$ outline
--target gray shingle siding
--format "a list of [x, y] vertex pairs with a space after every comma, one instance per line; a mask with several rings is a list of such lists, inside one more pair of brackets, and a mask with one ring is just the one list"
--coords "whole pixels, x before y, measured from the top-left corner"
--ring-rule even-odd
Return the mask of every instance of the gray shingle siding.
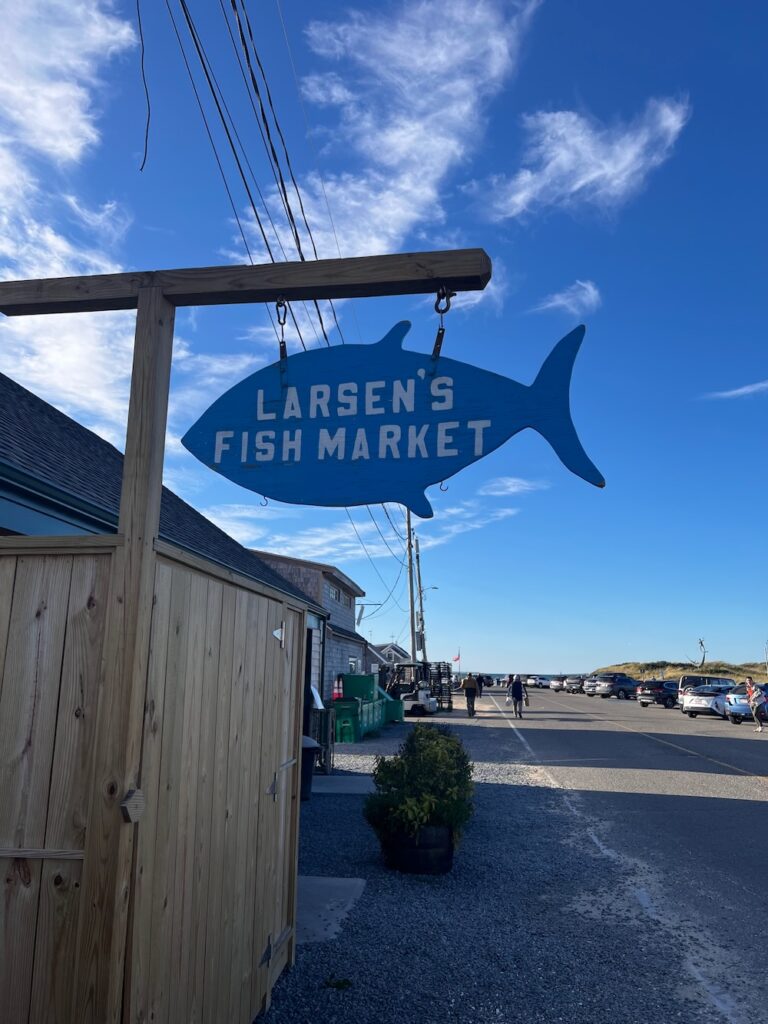
[[[85, 509], [94, 520], [93, 529], [83, 528], [83, 532], [116, 532], [121, 488], [123, 455], [113, 446], [4, 375], [0, 373], [0, 476], [45, 496], [47, 501], [64, 509], [73, 504], [78, 508]], [[303, 604], [312, 603], [308, 595], [220, 529], [171, 491], [163, 487], [159, 536], [171, 543], [251, 578], [298, 600]]]

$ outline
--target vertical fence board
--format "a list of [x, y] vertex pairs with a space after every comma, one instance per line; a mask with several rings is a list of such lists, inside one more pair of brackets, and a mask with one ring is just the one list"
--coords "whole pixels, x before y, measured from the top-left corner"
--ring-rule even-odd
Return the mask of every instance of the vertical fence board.
[[194, 845], [195, 850], [189, 955], [189, 978], [187, 1024], [202, 1024], [206, 942], [208, 932], [208, 900], [212, 842], [212, 810], [215, 772], [218, 701], [218, 670], [222, 654], [223, 604], [223, 585], [217, 581], [209, 580], [208, 585], [204, 640], [204, 651], [200, 729], [200, 751], [198, 771], [198, 809]]
[[250, 742], [244, 749], [244, 769], [248, 774], [249, 781], [246, 800], [242, 802], [243, 814], [241, 841], [245, 856], [243, 901], [244, 905], [240, 975], [236, 997], [239, 1001], [237, 1020], [249, 1024], [256, 1010], [252, 1001], [252, 980], [255, 969], [254, 961], [258, 955], [253, 945], [253, 921], [257, 888], [259, 842], [258, 837], [258, 817], [260, 796], [263, 787], [260, 783], [258, 750], [261, 734], [264, 694], [267, 598], [252, 596], [252, 631], [248, 661], [252, 682], [252, 700], [249, 715]]
[[190, 604], [190, 581], [187, 573], [174, 570], [171, 587], [171, 606], [163, 716], [163, 729], [152, 891], [152, 914], [150, 947], [149, 1002], [148, 1019], [155, 1024], [164, 1024], [168, 1019], [169, 997], [172, 950], [171, 939], [174, 910], [176, 837], [178, 828], [180, 773], [187, 662], [187, 633]]
[[[84, 845], [100, 668], [109, 582], [110, 556], [77, 556], [73, 562], [54, 747], [45, 847], [52, 850], [82, 849]], [[75, 948], [82, 864], [75, 861], [45, 860], [42, 869], [30, 1021], [44, 1021], [48, 1024], [68, 1024], [72, 978], [75, 966]]]
[[176, 839], [174, 911], [171, 938], [171, 962], [169, 1016], [170, 1022], [187, 1021], [187, 1003], [190, 981], [189, 973], [190, 959], [189, 951], [192, 927], [192, 906], [194, 891], [194, 864], [200, 744], [200, 726], [204, 661], [205, 629], [208, 589], [207, 579], [200, 574], [188, 572], [190, 591], [189, 615], [186, 632], [187, 662], [184, 695], [183, 733], [178, 791], [179, 811]]
[[298, 863], [299, 795], [300, 791], [302, 712], [306, 636], [305, 617], [291, 610], [288, 614], [291, 633], [291, 664], [290, 668], [291, 684], [292, 717], [289, 721], [286, 733], [296, 759], [291, 768], [286, 774], [285, 803], [286, 810], [285, 853], [283, 859], [283, 869], [284, 919], [287, 927], [291, 928], [290, 938], [285, 950], [285, 963], [293, 964], [295, 955], [296, 895]]
[[220, 934], [222, 942], [217, 989], [217, 1002], [220, 1019], [231, 1021], [230, 989], [231, 985], [232, 960], [236, 953], [233, 933], [240, 915], [242, 896], [235, 888], [237, 858], [238, 820], [243, 714], [243, 697], [249, 595], [238, 590], [236, 601], [229, 731], [226, 812], [224, 835], [224, 856], [222, 905]]
[[277, 712], [277, 681], [284, 655], [279, 642], [271, 635], [283, 622], [282, 606], [274, 601], [269, 601], [267, 612], [265, 677], [266, 681], [261, 735], [260, 768], [261, 788], [259, 810], [259, 873], [256, 910], [254, 917], [255, 940], [254, 945], [256, 967], [258, 976], [257, 1003], [259, 1008], [269, 1006], [269, 957], [263, 958], [273, 945], [277, 937], [274, 933], [269, 907], [274, 879], [274, 861], [278, 839], [275, 828], [277, 804], [272, 794], [272, 786], [277, 786], [277, 753], [278, 741], [275, 728]]
[[4, 666], [7, 648], [7, 643], [10, 620], [17, 560], [15, 556], [5, 553], [0, 556], [0, 701], [2, 697]]
[[[42, 848], [44, 841], [67, 608], [72, 566], [72, 557], [38, 556], [18, 558], [8, 635], [0, 711], [0, 846]], [[41, 862], [15, 860], [6, 866], [0, 926], [5, 954], [0, 960], [0, 1002], [7, 1024], [26, 1024], [30, 1002]]]
[[207, 1024], [217, 1024], [222, 1018], [220, 1014], [220, 983], [223, 927], [222, 922], [224, 887], [225, 838], [228, 812], [227, 789], [229, 752], [230, 709], [231, 705], [237, 592], [234, 587], [225, 586], [222, 597], [220, 656], [216, 681], [216, 730], [211, 823], [211, 837], [203, 993], [203, 1021]]
[[160, 796], [160, 776], [165, 716], [165, 702], [173, 572], [170, 566], [160, 561], [156, 565], [153, 615], [145, 708], [140, 781], [146, 800], [146, 810], [137, 827], [136, 867], [134, 877], [133, 909], [129, 984], [126, 988], [127, 1004], [124, 1009], [124, 1019], [132, 1024], [145, 1024], [149, 1019], [149, 987], [156, 837]]

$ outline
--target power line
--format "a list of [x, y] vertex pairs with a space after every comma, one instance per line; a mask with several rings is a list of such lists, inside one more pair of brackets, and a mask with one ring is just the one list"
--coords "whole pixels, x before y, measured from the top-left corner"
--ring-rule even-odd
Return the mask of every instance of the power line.
[[[183, 60], [203, 122], [208, 139], [236, 222], [250, 263], [254, 263], [250, 248], [227, 179], [208, 121], [186, 53], [169, 0], [166, 0], [166, 5]], [[271, 310], [267, 306], [267, 312], [277, 341], [279, 338], [276, 325], [272, 316]]]
[[[275, 258], [268, 240], [244, 171], [231, 135], [216, 89], [214, 85], [207, 55], [185, 0], [179, 0], [196, 52], [225, 133], [234, 159], [249, 200], [266, 249], [271, 261], [276, 262]], [[306, 352], [306, 345], [292, 310], [291, 315], [302, 347]], [[169, 0], [166, 0], [166, 4], [170, 13]]]
[[359, 543], [366, 555], [371, 565], [385, 588], [387, 587], [387, 584], [372, 558], [368, 549], [364, 542], [350, 513], [348, 508], [345, 508], [345, 512], [351, 524]]
[[[298, 227], [291, 207], [287, 189], [277, 153], [274, 144], [259, 86], [251, 62], [249, 50], [236, 0], [230, 0], [236, 23], [252, 86], [258, 102], [260, 114], [270, 154], [279, 179], [279, 190], [282, 194], [286, 213], [300, 260], [305, 261]], [[274, 107], [266, 77], [256, 46], [246, 8], [241, 0], [241, 5], [253, 52], [263, 80], [274, 123], [282, 144], [291, 179], [298, 197], [305, 225], [317, 259], [317, 252], [311, 230], [307, 221], [303, 205], [293, 173], [283, 135]], [[330, 346], [318, 300], [312, 300], [325, 341]]]
[[398, 554], [394, 551], [393, 551], [373, 514], [372, 510], [370, 506], [366, 506], [369, 515], [378, 533], [391, 555], [402, 564], [405, 564]]
[[[296, 67], [291, 48], [280, 0], [276, 0], [276, 5], [282, 29], [294, 81], [305, 125], [305, 136], [312, 148], [316, 163], [318, 168], [317, 172], [338, 256], [342, 258], [342, 254], [323, 175], [320, 170], [317, 151], [311, 141], [311, 132], [310, 125], [302, 95]], [[363, 341], [354, 301], [349, 299], [357, 331], [358, 340]], [[340, 331], [334, 306], [331, 305], [335, 322]], [[343, 335], [341, 336], [344, 343]]]
[[389, 523], [394, 533], [398, 538], [402, 544], [404, 549], [406, 549], [406, 541], [402, 534], [397, 530], [388, 510], [385, 504], [382, 503], [382, 507]]

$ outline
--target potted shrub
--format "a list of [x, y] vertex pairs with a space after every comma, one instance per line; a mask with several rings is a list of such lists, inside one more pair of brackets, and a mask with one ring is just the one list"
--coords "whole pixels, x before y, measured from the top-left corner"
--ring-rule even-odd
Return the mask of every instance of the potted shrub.
[[461, 742], [447, 727], [418, 724], [410, 733], [394, 757], [377, 757], [373, 777], [376, 791], [365, 800], [364, 815], [378, 836], [387, 866], [409, 873], [438, 874], [448, 872], [452, 868], [454, 848], [462, 830], [472, 814], [472, 766]]

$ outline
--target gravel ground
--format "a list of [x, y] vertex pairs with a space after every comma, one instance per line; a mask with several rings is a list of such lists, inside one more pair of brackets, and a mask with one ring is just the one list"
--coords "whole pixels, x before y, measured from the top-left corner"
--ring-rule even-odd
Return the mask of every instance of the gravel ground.
[[[315, 796], [302, 807], [300, 861], [301, 874], [364, 877], [366, 890], [344, 924], [341, 936], [330, 942], [299, 947], [296, 966], [278, 983], [265, 1024], [407, 1024], [433, 1021], [454, 1024], [554, 1024], [672, 1024], [720, 1024], [725, 1018], [704, 1006], [695, 990], [683, 992], [672, 973], [637, 969], [647, 955], [653, 964], [669, 963], [671, 937], [638, 914], [622, 899], [622, 866], [602, 856], [566, 803], [564, 792], [549, 785], [537, 768], [516, 762], [523, 754], [512, 729], [463, 718], [456, 723], [475, 763], [476, 812], [457, 851], [453, 872], [444, 877], [405, 876], [383, 868], [377, 840], [362, 818], [363, 796]], [[345, 746], [336, 763], [340, 771], [371, 771], [373, 753], [392, 753], [410, 726], [406, 723], [360, 745]]]

